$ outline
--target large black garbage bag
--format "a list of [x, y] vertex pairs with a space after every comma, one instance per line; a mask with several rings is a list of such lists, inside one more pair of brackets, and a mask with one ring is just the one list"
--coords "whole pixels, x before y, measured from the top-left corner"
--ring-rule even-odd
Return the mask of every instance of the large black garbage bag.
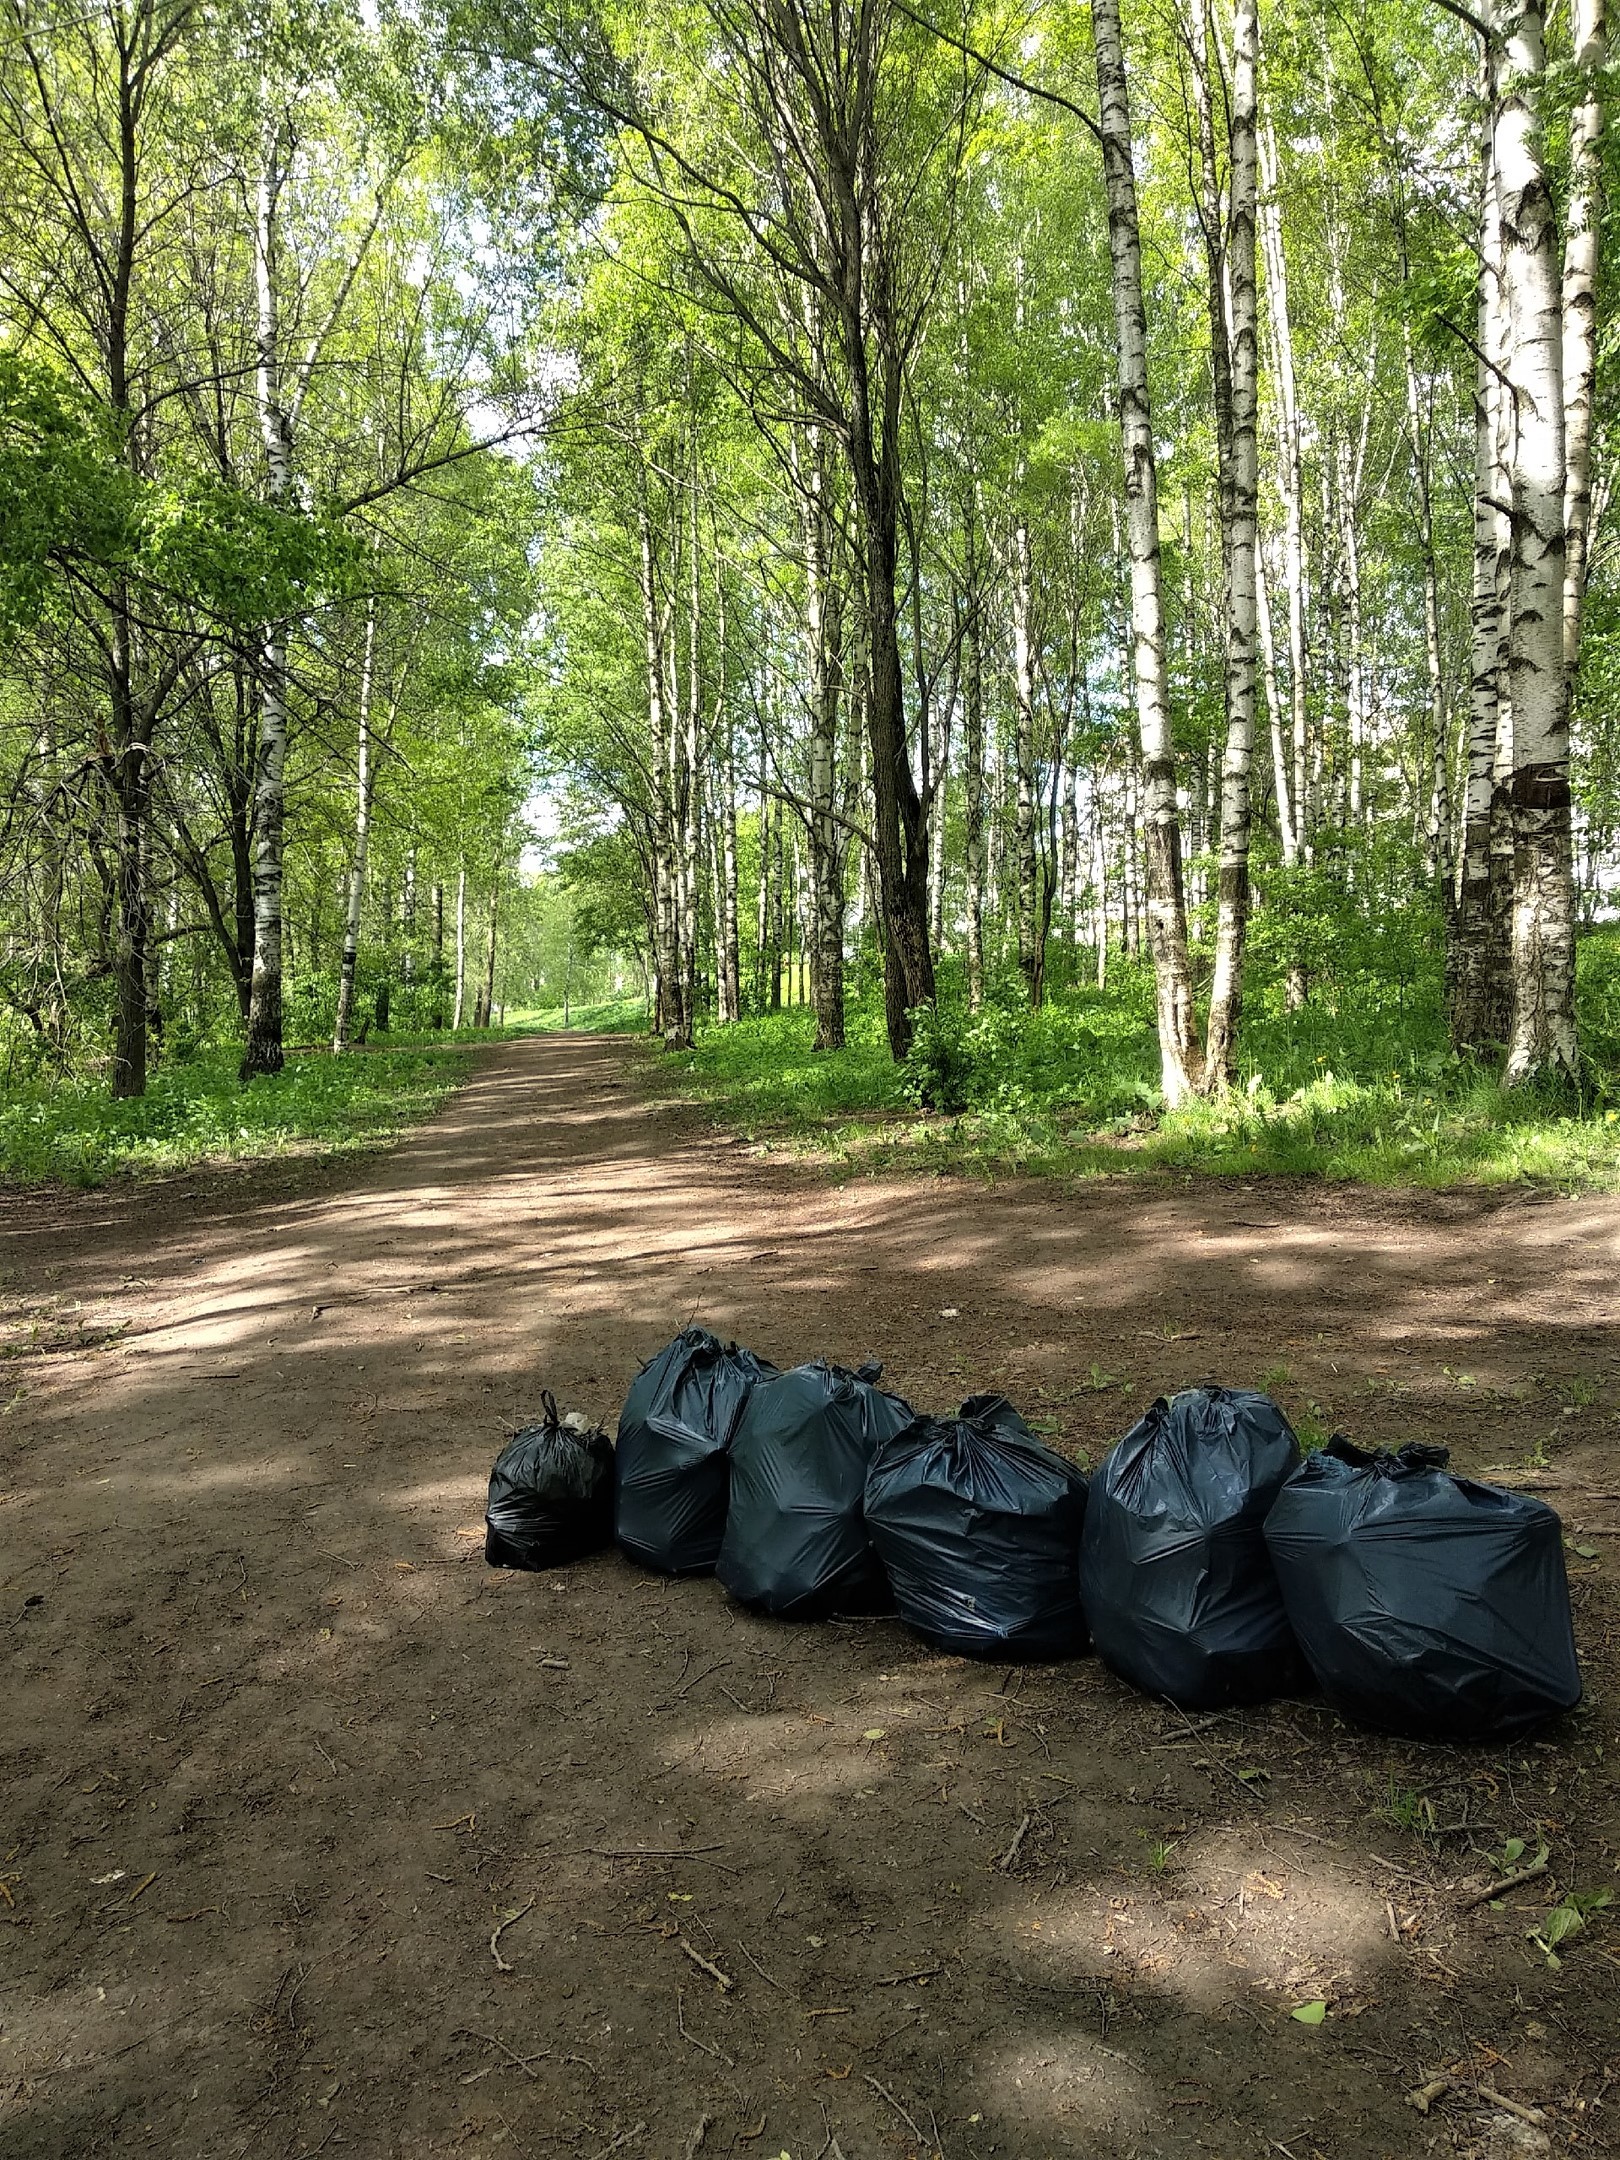
[[890, 1578], [900, 1618], [927, 1642], [962, 1656], [1046, 1660], [1082, 1653], [1088, 1645], [1076, 1584], [1079, 1541], [1086, 1505], [1086, 1482], [1080, 1470], [1041, 1443], [1003, 1397], [987, 1393], [965, 1401], [954, 1419], [917, 1418], [879, 1446], [868, 1475], [865, 1506], [868, 1531]]
[[875, 1385], [882, 1367], [868, 1364], [854, 1371], [816, 1360], [753, 1388], [730, 1451], [730, 1503], [716, 1574], [723, 1587], [741, 1602], [776, 1617], [810, 1618], [824, 1613], [879, 1610], [890, 1602], [886, 1575], [873, 1549], [864, 1520], [865, 1484], [874, 1449], [913, 1420], [911, 1405]]
[[1581, 1695], [1559, 1516], [1539, 1499], [1447, 1473], [1447, 1449], [1410, 1444], [1395, 1452], [1366, 1453], [1337, 1436], [1285, 1486], [1265, 1524], [1265, 1535], [1300, 1647], [1329, 1701], [1344, 1714], [1375, 1727], [1421, 1739], [1487, 1739], [1515, 1734], [1577, 1703]]
[[729, 1478], [728, 1451], [751, 1390], [761, 1380], [776, 1377], [776, 1368], [735, 1343], [724, 1345], [711, 1333], [696, 1327], [685, 1330], [644, 1366], [628, 1394], [618, 1423], [615, 1535], [625, 1554], [645, 1567], [675, 1576], [711, 1573], [720, 1548], [727, 1515]]
[[1159, 1399], [1110, 1453], [1092, 1480], [1080, 1565], [1081, 1598], [1096, 1649], [1110, 1668], [1135, 1685], [1186, 1708], [1215, 1709], [1262, 1700], [1298, 1684], [1303, 1671], [1262, 1533], [1266, 1515], [1301, 1459], [1297, 1440], [1279, 1406], [1257, 1392], [1208, 1388]]
[[604, 1432], [586, 1427], [582, 1420], [560, 1421], [553, 1396], [542, 1394], [543, 1423], [520, 1431], [501, 1452], [491, 1472], [486, 1513], [486, 1559], [491, 1566], [538, 1570], [567, 1564], [611, 1543], [614, 1517], [614, 1462], [612, 1445]]

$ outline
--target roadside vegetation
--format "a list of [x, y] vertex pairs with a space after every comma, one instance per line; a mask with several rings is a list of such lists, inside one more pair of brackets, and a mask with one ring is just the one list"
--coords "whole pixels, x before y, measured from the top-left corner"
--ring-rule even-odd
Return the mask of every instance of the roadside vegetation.
[[1260, 975], [1251, 987], [1238, 1085], [1227, 1098], [1166, 1112], [1161, 1101], [1152, 971], [1145, 962], [1116, 965], [1106, 988], [1060, 981], [1041, 1010], [1030, 1011], [1015, 972], [1000, 978], [976, 1015], [947, 968], [938, 1013], [922, 1017], [905, 1064], [889, 1060], [880, 993], [870, 984], [851, 1002], [845, 1050], [814, 1052], [814, 1011], [797, 1005], [700, 1032], [694, 1050], [656, 1065], [667, 1084], [753, 1139], [817, 1153], [853, 1167], [1086, 1175], [1118, 1173], [1319, 1176], [1402, 1186], [1523, 1181], [1579, 1190], [1620, 1185], [1620, 931], [1598, 930], [1581, 941], [1580, 973], [1587, 1093], [1578, 1105], [1502, 1090], [1495, 1072], [1453, 1053], [1447, 1041], [1440, 966], [1413, 937], [1404, 952], [1349, 956], [1305, 1007], [1289, 1010], [1285, 978]]

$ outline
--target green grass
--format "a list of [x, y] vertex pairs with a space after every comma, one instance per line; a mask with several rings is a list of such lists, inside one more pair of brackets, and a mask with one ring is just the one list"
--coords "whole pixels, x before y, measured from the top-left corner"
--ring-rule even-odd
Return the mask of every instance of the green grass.
[[1075, 984], [1057, 990], [1038, 1014], [1025, 1009], [1016, 984], [1002, 981], [979, 1015], [968, 1015], [946, 967], [938, 1016], [924, 1025], [905, 1068], [891, 1064], [876, 998], [852, 1002], [845, 1051], [814, 1053], [812, 1014], [800, 1006], [702, 1032], [693, 1052], [648, 1059], [672, 1092], [706, 1105], [725, 1128], [860, 1169], [1069, 1175], [1305, 1176], [1399, 1186], [1524, 1183], [1574, 1190], [1620, 1187], [1620, 935], [1600, 931], [1582, 942], [1582, 1017], [1590, 1092], [1578, 1111], [1501, 1090], [1493, 1074], [1448, 1053], [1438, 974], [1401, 976], [1374, 953], [1363, 966], [1320, 981], [1303, 1011], [1288, 1011], [1281, 981], [1260, 978], [1249, 995], [1238, 1092], [1166, 1115], [1158, 1092], [1151, 978], [1144, 966], [1120, 967], [1106, 992]]
[[282, 1073], [244, 1087], [236, 1080], [237, 1051], [212, 1051], [157, 1069], [143, 1099], [114, 1102], [102, 1082], [40, 1085], [9, 1092], [0, 1100], [0, 1178], [24, 1183], [52, 1179], [80, 1185], [96, 1185], [116, 1176], [170, 1171], [213, 1160], [245, 1160], [299, 1153], [336, 1153], [374, 1146], [432, 1115], [472, 1070], [472, 1051], [465, 1041], [422, 1047], [379, 1047], [341, 1058], [315, 1052], [291, 1057]]
[[586, 1005], [573, 1004], [566, 1024], [561, 1006], [512, 1015], [507, 1023], [509, 1031], [549, 1033], [565, 1030], [598, 1033], [641, 1033], [647, 1028], [647, 1009], [643, 999], [639, 996]]

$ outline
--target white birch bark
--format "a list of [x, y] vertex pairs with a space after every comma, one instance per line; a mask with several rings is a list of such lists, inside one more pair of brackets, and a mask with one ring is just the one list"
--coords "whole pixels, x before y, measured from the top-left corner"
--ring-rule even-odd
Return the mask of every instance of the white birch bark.
[[1307, 572], [1303, 517], [1304, 501], [1303, 457], [1286, 255], [1281, 224], [1278, 162], [1273, 131], [1269, 125], [1258, 131], [1259, 168], [1264, 191], [1259, 205], [1274, 378], [1277, 398], [1278, 480], [1284, 511], [1284, 571], [1288, 617], [1292, 751], [1292, 812], [1298, 852], [1307, 863], [1313, 858], [1307, 691]]
[[466, 898], [467, 876], [466, 866], [464, 858], [458, 868], [458, 875], [455, 920], [455, 963], [452, 1032], [459, 1032], [463, 1022], [466, 982]]
[[1267, 708], [1282, 861], [1291, 868], [1298, 860], [1297, 834], [1291, 811], [1290, 766], [1285, 742], [1283, 709], [1278, 679], [1276, 652], [1263, 548], [1257, 543], [1255, 559], [1257, 618], [1260, 640], [1262, 678]]
[[1037, 938], [1037, 880], [1034, 727], [1034, 661], [1031, 631], [1032, 583], [1030, 537], [1026, 519], [1020, 514], [1013, 533], [1012, 618], [1015, 717], [1014, 736], [1015, 862], [1017, 958], [1031, 1004], [1037, 1002], [1038, 969]]
[[1565, 660], [1572, 687], [1580, 656], [1592, 506], [1592, 425], [1596, 367], [1597, 277], [1603, 203], [1601, 149], [1605, 114], [1602, 90], [1608, 52], [1606, 0], [1573, 0], [1573, 57], [1582, 87], [1571, 117], [1570, 178], [1562, 277], [1562, 311], [1566, 456], [1564, 640]]
[[1124, 457], [1131, 592], [1132, 655], [1143, 772], [1143, 832], [1149, 924], [1156, 978], [1162, 1090], [1168, 1107], [1179, 1107], [1201, 1082], [1202, 1064], [1188, 952], [1174, 753], [1167, 693], [1157, 479], [1147, 365], [1146, 325], [1128, 88], [1117, 0], [1094, 0], [1093, 14], [1118, 356], [1119, 415]]
[[1487, 114], [1481, 161], [1480, 260], [1476, 303], [1475, 456], [1470, 632], [1470, 696], [1461, 835], [1449, 974], [1451, 1040], [1458, 1051], [1480, 1051], [1504, 1038], [1507, 1024], [1507, 985], [1494, 938], [1492, 824], [1501, 821], [1495, 795], [1511, 763], [1511, 713], [1505, 667], [1506, 574], [1510, 553], [1503, 376], [1505, 355], [1499, 275], [1500, 229], [1493, 156], [1494, 118]]
[[[285, 624], [267, 625], [261, 648], [258, 768], [255, 778], [254, 868], [254, 944], [246, 1038], [240, 1072], [243, 1080], [282, 1069], [282, 878], [287, 730]], [[275, 211], [284, 179], [278, 123], [266, 129], [256, 186], [253, 239], [256, 303], [255, 394], [267, 476], [267, 491], [273, 506], [286, 502], [292, 488], [292, 443], [283, 392], [275, 248]]]
[[366, 880], [371, 806], [371, 708], [374, 676], [376, 603], [374, 595], [367, 607], [358, 698], [358, 745], [355, 831], [347, 891], [344, 933], [332, 1047], [335, 1054], [342, 1054], [348, 1046], [353, 1008], [361, 917]]
[[1512, 510], [1508, 660], [1513, 702], [1513, 763], [1510, 791], [1514, 852], [1512, 955], [1513, 1012], [1505, 1085], [1573, 1081], [1579, 1062], [1574, 1013], [1574, 915], [1569, 768], [1569, 678], [1564, 643], [1566, 453], [1560, 276], [1555, 205], [1541, 154], [1535, 107], [1545, 76], [1543, 0], [1505, 0], [1497, 17], [1495, 163], [1502, 232], [1502, 281], [1514, 423], [1509, 471]]
[[1249, 909], [1250, 785], [1256, 703], [1257, 645], [1258, 358], [1256, 308], [1256, 79], [1258, 36], [1257, 0], [1235, 0], [1231, 90], [1229, 230], [1225, 258], [1230, 337], [1230, 394], [1227, 506], [1226, 742], [1221, 775], [1221, 820], [1216, 949], [1206, 1044], [1206, 1086], [1219, 1092], [1233, 1084], [1242, 996], [1242, 969]]

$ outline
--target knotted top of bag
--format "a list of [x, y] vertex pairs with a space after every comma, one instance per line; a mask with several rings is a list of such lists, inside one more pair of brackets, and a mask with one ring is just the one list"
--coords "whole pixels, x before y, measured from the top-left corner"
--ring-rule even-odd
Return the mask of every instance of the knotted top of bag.
[[1369, 1470], [1378, 1476], [1393, 1477], [1446, 1470], [1450, 1460], [1450, 1449], [1442, 1445], [1413, 1442], [1406, 1443], [1396, 1450], [1363, 1450], [1343, 1435], [1335, 1433], [1324, 1446], [1320, 1453], [1351, 1468]]

